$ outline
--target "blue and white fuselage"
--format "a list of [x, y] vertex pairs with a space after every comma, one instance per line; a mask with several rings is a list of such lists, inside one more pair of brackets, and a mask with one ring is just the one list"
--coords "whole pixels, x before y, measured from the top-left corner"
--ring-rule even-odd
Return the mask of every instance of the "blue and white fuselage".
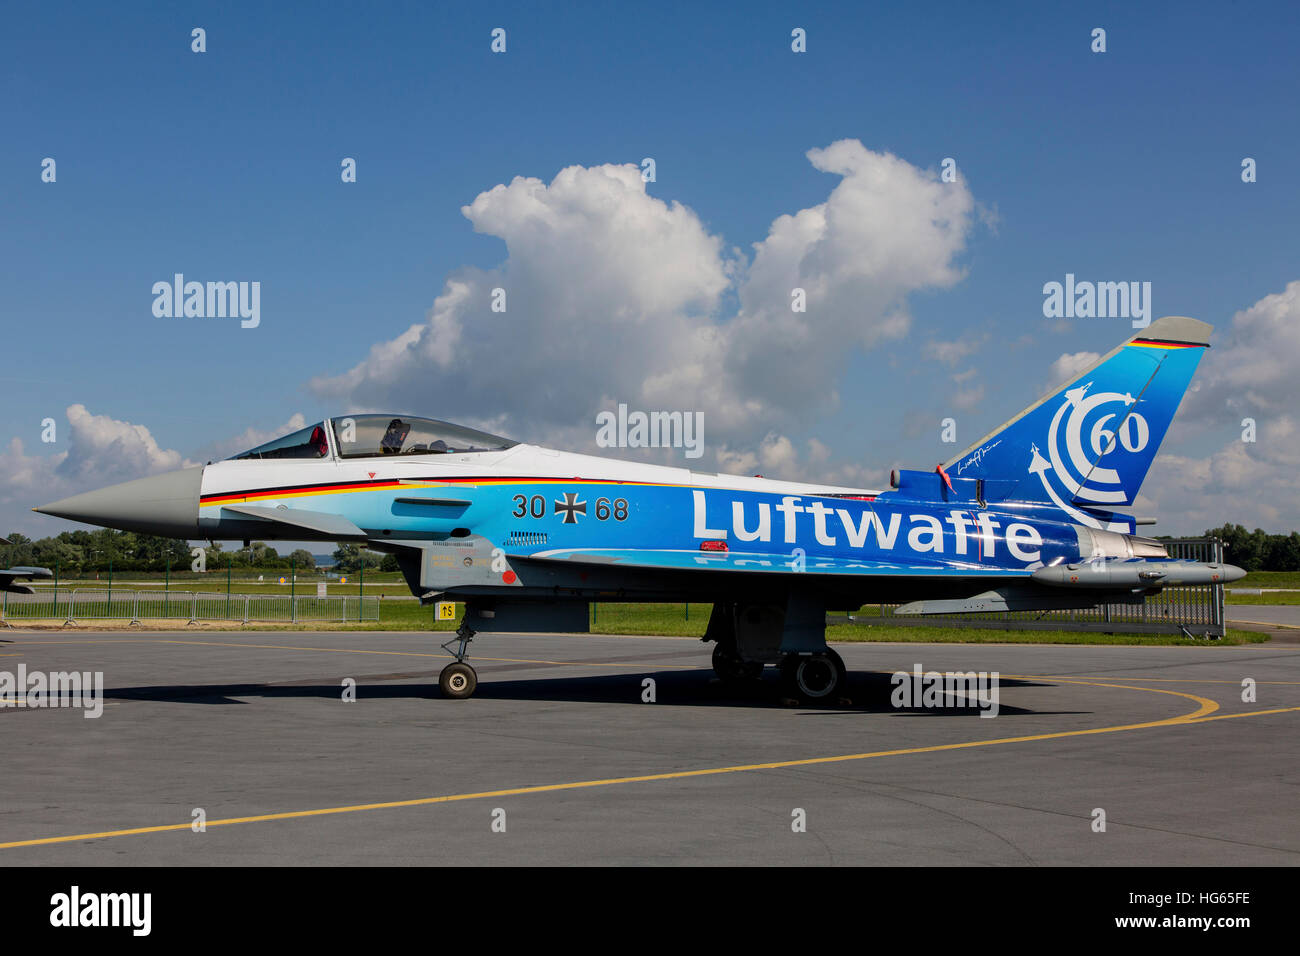
[[933, 472], [901, 471], [883, 491], [711, 473], [558, 451], [435, 420], [403, 415], [353, 415], [327, 419], [227, 460], [75, 496], [37, 510], [102, 525], [184, 538], [351, 541], [395, 555], [411, 590], [423, 600], [465, 600], [458, 665], [473, 632], [488, 630], [585, 630], [588, 602], [601, 600], [708, 601], [715, 605], [707, 638], [719, 642], [721, 670], [786, 661], [799, 693], [809, 697], [808, 682], [833, 689], [836, 656], [824, 644], [825, 611], [877, 601], [909, 601], [920, 613], [1084, 607], [1104, 601], [1133, 601], [1168, 584], [1219, 584], [1242, 575], [1235, 567], [1171, 560], [1159, 542], [1135, 535], [1136, 519], [1120, 509], [1131, 506], [1207, 342], [1210, 326], [1187, 318], [1164, 318], [1108, 353], [1072, 382], [1048, 395]]

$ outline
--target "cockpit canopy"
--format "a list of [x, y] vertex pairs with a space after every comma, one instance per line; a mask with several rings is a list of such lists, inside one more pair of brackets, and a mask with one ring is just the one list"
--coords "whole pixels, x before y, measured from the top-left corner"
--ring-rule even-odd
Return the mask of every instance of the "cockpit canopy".
[[517, 442], [462, 426], [436, 420], [388, 415], [355, 415], [332, 420], [339, 457], [344, 459], [396, 455], [415, 455], [498, 451], [513, 447]]
[[253, 459], [311, 459], [328, 457], [329, 449], [325, 431], [326, 423], [321, 422], [258, 446], [248, 451], [232, 456], [232, 460]]
[[401, 455], [417, 455], [498, 451], [513, 447], [517, 442], [462, 426], [436, 420], [386, 414], [347, 416], [321, 422], [234, 456], [234, 460], [255, 459], [316, 459], [329, 457], [330, 449], [326, 430], [331, 428], [338, 457], [345, 459]]

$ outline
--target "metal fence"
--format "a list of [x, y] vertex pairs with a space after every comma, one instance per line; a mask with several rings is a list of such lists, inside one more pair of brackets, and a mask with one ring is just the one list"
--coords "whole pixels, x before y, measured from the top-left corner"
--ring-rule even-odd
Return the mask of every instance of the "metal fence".
[[0, 608], [0, 623], [42, 620], [60, 620], [69, 625], [84, 620], [118, 620], [133, 623], [149, 620], [222, 621], [292, 623], [309, 622], [377, 622], [379, 618], [379, 597], [328, 596], [250, 595], [207, 592], [105, 589], [39, 589], [32, 595], [5, 593]]
[[[1132, 603], [1102, 604], [1087, 609], [916, 615], [896, 614], [897, 604], [880, 604], [879, 615], [849, 615], [850, 622], [887, 624], [893, 626], [931, 626], [1021, 630], [1055, 630], [1133, 633], [1180, 633], [1189, 637], [1224, 637], [1225, 629], [1222, 585], [1170, 587]], [[1223, 563], [1223, 548], [1220, 539], [1190, 538], [1162, 541], [1172, 558]]]

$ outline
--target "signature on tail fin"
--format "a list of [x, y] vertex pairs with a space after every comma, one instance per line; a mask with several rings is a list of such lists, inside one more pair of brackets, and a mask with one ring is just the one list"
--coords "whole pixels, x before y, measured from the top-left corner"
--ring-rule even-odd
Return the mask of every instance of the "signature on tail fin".
[[[1001, 499], [1052, 505], [1084, 525], [1107, 528], [1115, 516], [1094, 509], [1133, 504], [1205, 348], [1212, 326], [1187, 317], [1164, 317], [1111, 351], [1062, 388], [1055, 390], [965, 450], [944, 466], [955, 476], [996, 481], [1006, 490]], [[1119, 523], [1129, 525], [1132, 520], [1121, 516]]]

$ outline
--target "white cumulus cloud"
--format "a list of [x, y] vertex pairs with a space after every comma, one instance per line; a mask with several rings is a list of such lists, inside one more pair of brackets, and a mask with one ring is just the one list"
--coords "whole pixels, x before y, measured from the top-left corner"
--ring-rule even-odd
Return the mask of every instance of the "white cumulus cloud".
[[1058, 388], [1067, 384], [1077, 377], [1085, 370], [1100, 359], [1101, 354], [1097, 352], [1087, 351], [1063, 354], [1054, 361], [1050, 367], [1048, 381], [1042, 391], [1046, 392]]
[[178, 451], [161, 448], [147, 427], [91, 413], [82, 404], [74, 404], [65, 409], [71, 435], [67, 454], [54, 469], [56, 476], [74, 486], [91, 483], [98, 487], [154, 473], [176, 469], [188, 464]]
[[[492, 270], [462, 269], [448, 277], [427, 318], [372, 346], [368, 356], [343, 373], [312, 380], [314, 393], [354, 410], [403, 409], [485, 426], [489, 420], [512, 437], [594, 450], [595, 413], [624, 401], [633, 409], [704, 411], [707, 442], [705, 461], [747, 472], [760, 466], [793, 477], [809, 462], [785, 436], [836, 406], [836, 385], [853, 353], [904, 334], [909, 326], [906, 297], [919, 289], [950, 287], [964, 275], [957, 262], [973, 224], [975, 203], [965, 184], [946, 183], [899, 158], [846, 139], [806, 154], [813, 167], [839, 178], [824, 203], [776, 218], [748, 262], [687, 207], [649, 195], [637, 166], [568, 167], [549, 183], [523, 176], [485, 191], [462, 210], [476, 231], [502, 238], [508, 256]], [[492, 312], [493, 289], [505, 290], [506, 312]], [[807, 311], [792, 311], [793, 290], [805, 292]]]
[[1300, 382], [1296, 370], [1300, 357], [1300, 279], [1287, 284], [1283, 291], [1268, 295], [1234, 315], [1228, 327], [1216, 334], [1212, 347], [1204, 357], [1198, 376], [1201, 384], [1189, 398], [1185, 410], [1199, 416], [1208, 416], [1219, 423], [1238, 422], [1245, 416], [1294, 411], [1300, 404]]

